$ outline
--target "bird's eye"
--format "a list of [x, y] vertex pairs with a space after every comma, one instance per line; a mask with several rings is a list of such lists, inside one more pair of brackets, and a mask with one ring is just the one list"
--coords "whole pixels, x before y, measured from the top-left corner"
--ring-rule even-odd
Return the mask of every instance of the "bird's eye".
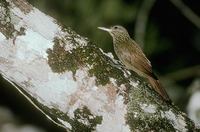
[[114, 26], [114, 29], [118, 29], [118, 27], [116, 26]]

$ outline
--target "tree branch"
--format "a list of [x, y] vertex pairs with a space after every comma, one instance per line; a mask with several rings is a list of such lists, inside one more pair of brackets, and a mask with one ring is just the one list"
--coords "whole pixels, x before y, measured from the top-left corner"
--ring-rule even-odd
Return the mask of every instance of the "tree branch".
[[178, 81], [183, 80], [194, 76], [198, 76], [196, 77], [200, 76], [200, 65], [196, 65], [196, 66], [189, 67], [189, 68], [182, 69], [172, 73], [170, 73], [164, 76], [163, 78], [169, 78], [175, 81]]
[[[57, 21], [41, 12], [27, 3], [23, 6], [17, 6], [13, 0], [1, 0], [0, 5], [0, 73], [6, 81], [12, 84], [13, 88], [15, 88], [37, 108], [56, 124], [64, 128], [68, 131], [83, 132], [95, 131], [102, 132], [107, 132], [112, 131], [116, 132], [120, 131], [194, 131], [197, 129], [192, 121], [176, 107], [166, 102], [155, 92], [149, 87], [145, 81], [126, 69], [115, 60], [111, 54], [107, 54], [87, 39], [79, 35], [70, 28], [63, 28]], [[25, 2], [25, 0], [16, 0], [19, 2]]]
[[183, 0], [170, 0], [173, 5], [177, 7], [186, 18], [190, 21], [198, 28], [200, 28], [200, 17], [196, 14], [186, 5], [181, 1]]

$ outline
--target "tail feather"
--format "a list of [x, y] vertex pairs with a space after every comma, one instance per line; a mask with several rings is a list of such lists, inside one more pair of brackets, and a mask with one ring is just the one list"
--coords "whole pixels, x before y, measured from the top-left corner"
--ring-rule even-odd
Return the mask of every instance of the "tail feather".
[[160, 83], [159, 80], [155, 79], [151, 77], [148, 77], [148, 80], [149, 82], [156, 92], [158, 92], [166, 101], [170, 101], [171, 103], [171, 101], [167, 93]]

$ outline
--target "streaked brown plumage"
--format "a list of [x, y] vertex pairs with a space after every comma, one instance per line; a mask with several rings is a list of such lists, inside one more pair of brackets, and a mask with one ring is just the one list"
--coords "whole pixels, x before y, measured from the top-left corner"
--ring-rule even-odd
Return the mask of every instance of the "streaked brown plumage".
[[163, 87], [161, 85], [159, 81], [152, 71], [152, 67], [150, 62], [146, 57], [142, 50], [137, 44], [134, 40], [131, 39], [127, 31], [124, 27], [118, 25], [110, 28], [99, 27], [99, 29], [109, 32], [113, 39], [114, 50], [119, 59], [127, 68], [132, 70], [136, 72], [139, 75], [145, 78], [147, 78], [152, 87], [157, 92], [167, 101], [170, 101], [170, 99], [167, 93]]

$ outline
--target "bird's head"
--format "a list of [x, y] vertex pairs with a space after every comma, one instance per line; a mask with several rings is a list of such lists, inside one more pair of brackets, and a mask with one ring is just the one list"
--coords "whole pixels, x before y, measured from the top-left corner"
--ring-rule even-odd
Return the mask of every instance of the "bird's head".
[[109, 32], [109, 33], [113, 38], [113, 40], [124, 41], [129, 39], [130, 37], [127, 30], [123, 27], [119, 25], [114, 25], [116, 26], [113, 26], [109, 28], [102, 27], [98, 27], [99, 29]]

